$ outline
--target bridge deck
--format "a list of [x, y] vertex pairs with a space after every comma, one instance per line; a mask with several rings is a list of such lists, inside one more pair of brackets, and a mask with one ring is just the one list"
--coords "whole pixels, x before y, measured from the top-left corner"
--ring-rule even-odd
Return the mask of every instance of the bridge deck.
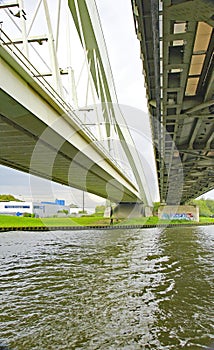
[[214, 47], [214, 2], [203, 0], [186, 1], [182, 0], [165, 0], [160, 3], [163, 7], [159, 8], [159, 1], [153, 0], [146, 1], [132, 0], [136, 31], [140, 44], [146, 80], [148, 101], [151, 118], [161, 201], [165, 201], [170, 204], [177, 203], [183, 203], [204, 193], [214, 188], [214, 175], [213, 171], [214, 161], [214, 75], [213, 71], [214, 61], [213, 51]]

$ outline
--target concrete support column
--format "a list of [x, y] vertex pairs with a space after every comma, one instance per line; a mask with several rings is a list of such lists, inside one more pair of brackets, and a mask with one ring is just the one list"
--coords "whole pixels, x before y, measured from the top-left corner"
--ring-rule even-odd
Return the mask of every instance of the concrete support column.
[[190, 220], [199, 222], [199, 209], [197, 206], [189, 205], [163, 205], [165, 206], [160, 206], [158, 210], [158, 216], [160, 219], [173, 220]]
[[145, 206], [144, 203], [138, 203], [126, 202], [122, 202], [124, 203], [120, 203], [114, 208], [113, 215], [116, 218], [136, 218], [146, 216], [151, 216], [152, 214], [152, 208]]

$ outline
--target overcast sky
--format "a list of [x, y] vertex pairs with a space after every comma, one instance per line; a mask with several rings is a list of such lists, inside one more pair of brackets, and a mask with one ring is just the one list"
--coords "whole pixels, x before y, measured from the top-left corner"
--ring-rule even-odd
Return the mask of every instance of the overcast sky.
[[[144, 165], [147, 170], [154, 173], [154, 162], [149, 130], [149, 120], [147, 110], [146, 96], [142, 71], [142, 63], [140, 59], [140, 46], [135, 34], [133, 17], [130, 0], [97, 0], [96, 2], [101, 19], [103, 31], [107, 46], [115, 83], [118, 100], [120, 105], [122, 105], [125, 114], [130, 115], [130, 110], [132, 111], [131, 115], [135, 115], [136, 123], [136, 129], [132, 123], [133, 134], [137, 142], [137, 146], [144, 159]], [[34, 200], [54, 200], [55, 198], [66, 199], [67, 204], [74, 203], [82, 207], [82, 192], [41, 179], [36, 179], [20, 172], [1, 166], [0, 167], [0, 193], [9, 193], [23, 199], [30, 200], [32, 195], [31, 190], [32, 179], [37, 188], [36, 195], [34, 192]], [[85, 199], [87, 206], [96, 206], [100, 201], [97, 196], [87, 195]], [[154, 174], [150, 184], [152, 192], [153, 201], [158, 201], [157, 183], [156, 185]], [[214, 190], [213, 194], [208, 195], [209, 198], [214, 197]], [[143, 138], [145, 143], [141, 144]]]

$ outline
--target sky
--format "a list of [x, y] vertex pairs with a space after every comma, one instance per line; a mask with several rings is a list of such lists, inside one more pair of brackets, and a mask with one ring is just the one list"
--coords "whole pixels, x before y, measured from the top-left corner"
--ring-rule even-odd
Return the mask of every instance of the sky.
[[[150, 183], [153, 201], [158, 201], [158, 196], [157, 181], [155, 177], [155, 165], [150, 135], [149, 119], [148, 115], [147, 106], [146, 94], [144, 86], [144, 79], [142, 71], [142, 63], [140, 57], [140, 46], [135, 33], [134, 24], [130, 0], [98, 0], [96, 1], [101, 21], [115, 83], [118, 101], [124, 113], [127, 123], [131, 125], [132, 135], [135, 139], [136, 145], [140, 153], [145, 168], [151, 179]], [[67, 204], [74, 203], [81, 207], [83, 198], [82, 192], [68, 187], [53, 183], [47, 180], [37, 178], [6, 167], [0, 166], [0, 194], [9, 193], [23, 200], [32, 200], [32, 182], [36, 190], [33, 195], [33, 199], [40, 201], [44, 200], [65, 199]], [[98, 204], [106, 202], [93, 194], [87, 194], [85, 197], [85, 206], [94, 207]], [[214, 198], [214, 190], [206, 197]]]

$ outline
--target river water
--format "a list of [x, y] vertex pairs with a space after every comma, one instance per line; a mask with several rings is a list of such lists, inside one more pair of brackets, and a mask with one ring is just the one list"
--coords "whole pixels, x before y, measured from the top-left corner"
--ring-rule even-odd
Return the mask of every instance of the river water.
[[84, 349], [88, 350], [147, 349], [214, 349], [214, 337], [213, 325], [214, 315], [214, 281], [213, 277], [214, 265], [214, 226], [196, 227], [110, 230], [41, 232], [10, 232], [0, 233], [0, 259], [1, 263], [0, 306], [0, 350], [29, 350]]

